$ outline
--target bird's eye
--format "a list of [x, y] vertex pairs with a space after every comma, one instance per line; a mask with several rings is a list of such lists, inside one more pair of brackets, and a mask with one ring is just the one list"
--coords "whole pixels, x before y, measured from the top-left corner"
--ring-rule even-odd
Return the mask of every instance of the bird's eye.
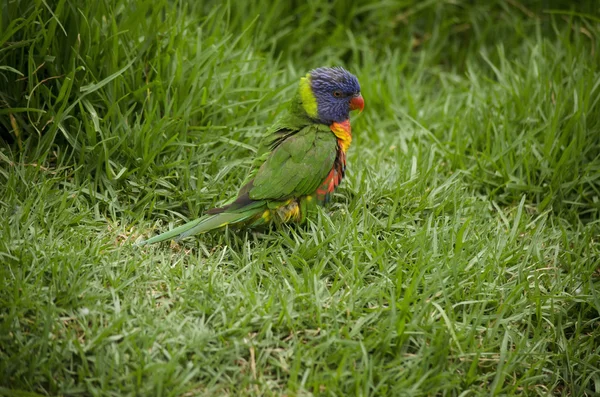
[[333, 92], [333, 96], [336, 97], [340, 97], [342, 96], [342, 92], [338, 90], [337, 90]]

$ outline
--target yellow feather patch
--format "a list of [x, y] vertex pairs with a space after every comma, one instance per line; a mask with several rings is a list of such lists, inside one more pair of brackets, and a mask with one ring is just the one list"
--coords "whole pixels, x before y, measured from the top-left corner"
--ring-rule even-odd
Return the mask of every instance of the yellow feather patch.
[[300, 207], [297, 201], [292, 201], [288, 204], [285, 204], [277, 208], [276, 212], [279, 216], [282, 222], [289, 222], [290, 220], [297, 221], [301, 219]]
[[333, 122], [330, 127], [331, 131], [335, 134], [338, 139], [338, 142], [343, 152], [346, 153], [352, 141], [351, 127], [348, 119], [344, 121], [339, 123]]
[[310, 85], [310, 74], [307, 74], [306, 77], [302, 77], [300, 80], [299, 91], [303, 107], [307, 114], [312, 118], [316, 118], [318, 114], [317, 106], [317, 102]]
[[297, 221], [299, 217], [300, 213], [300, 209], [298, 205], [292, 205], [294, 206], [290, 206], [286, 207], [286, 211], [284, 214], [284, 222], [287, 222], [291, 220]]

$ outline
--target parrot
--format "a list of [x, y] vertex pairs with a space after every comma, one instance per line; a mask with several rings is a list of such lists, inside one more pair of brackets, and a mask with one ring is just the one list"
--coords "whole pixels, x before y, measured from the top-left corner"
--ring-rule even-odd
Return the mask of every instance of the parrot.
[[357, 77], [341, 67], [319, 67], [310, 71], [300, 79], [297, 90], [282, 113], [266, 132], [251, 166], [251, 171], [236, 196], [224, 206], [208, 210], [204, 216], [137, 244], [141, 246], [175, 238], [177, 240], [230, 225], [253, 227], [273, 223], [304, 222], [308, 212], [316, 206], [326, 204], [346, 174], [346, 154], [352, 142], [352, 135], [349, 115], [352, 110], [364, 111], [364, 102]]

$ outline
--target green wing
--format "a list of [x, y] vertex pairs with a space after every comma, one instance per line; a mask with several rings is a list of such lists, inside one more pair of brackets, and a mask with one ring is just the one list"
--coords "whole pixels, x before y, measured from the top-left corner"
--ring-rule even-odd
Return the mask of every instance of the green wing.
[[273, 124], [264, 134], [261, 138], [260, 144], [257, 151], [256, 156], [252, 163], [251, 171], [241, 186], [244, 186], [254, 178], [260, 167], [268, 159], [271, 154], [278, 146], [289, 138], [297, 133], [305, 127], [314, 125], [314, 121], [310, 119], [302, 108], [298, 93], [290, 102], [288, 108], [279, 115]]
[[296, 133], [285, 138], [278, 145], [270, 154], [258, 170], [248, 191], [250, 200], [281, 200], [311, 194], [317, 189], [333, 167], [336, 155], [337, 142], [335, 137], [327, 126], [312, 124], [301, 129]]

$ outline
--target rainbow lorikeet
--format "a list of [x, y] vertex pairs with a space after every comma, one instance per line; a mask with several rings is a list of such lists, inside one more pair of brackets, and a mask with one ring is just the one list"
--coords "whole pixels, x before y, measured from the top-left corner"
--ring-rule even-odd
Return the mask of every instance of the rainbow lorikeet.
[[190, 222], [138, 244], [143, 245], [162, 241], [176, 237], [179, 239], [232, 224], [256, 226], [270, 222], [303, 222], [310, 208], [328, 201], [331, 194], [344, 177], [346, 166], [346, 153], [352, 140], [349, 118], [350, 111], [365, 108], [357, 77], [340, 67], [321, 67], [313, 70], [300, 79], [298, 90], [285, 111], [268, 131], [259, 150], [251, 173], [235, 199], [227, 205], [209, 210], [206, 216]]

